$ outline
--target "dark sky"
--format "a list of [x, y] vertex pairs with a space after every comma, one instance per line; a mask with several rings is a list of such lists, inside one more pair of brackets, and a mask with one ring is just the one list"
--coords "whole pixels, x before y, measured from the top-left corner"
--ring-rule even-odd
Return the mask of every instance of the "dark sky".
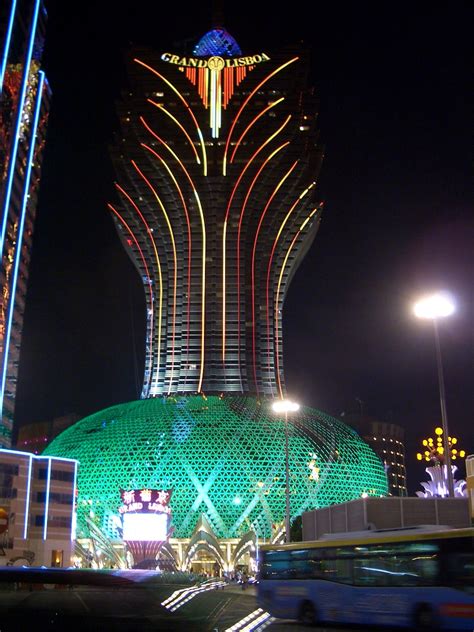
[[[433, 333], [430, 324], [414, 319], [411, 310], [414, 299], [432, 289], [449, 289], [457, 299], [457, 313], [440, 326], [450, 431], [470, 454], [474, 451], [474, 223], [472, 177], [472, 3], [374, 2], [286, 3], [285, 10], [268, 1], [257, 3], [227, 3], [224, 25], [246, 52], [261, 52], [303, 39], [312, 49], [312, 79], [320, 98], [319, 126], [326, 151], [318, 189], [326, 205], [320, 232], [290, 287], [284, 313], [286, 378], [289, 394], [303, 403], [335, 415], [357, 409], [360, 398], [365, 413], [400, 424], [407, 429], [407, 461], [413, 473], [410, 489], [419, 489], [417, 481], [425, 477], [414, 461], [419, 442], [439, 421], [439, 398]], [[53, 93], [31, 267], [17, 399], [17, 424], [46, 420], [72, 411], [85, 415], [116, 403], [138, 398], [141, 384], [144, 340], [144, 300], [139, 278], [120, 243], [105, 203], [114, 199], [112, 184], [114, 177], [106, 150], [116, 124], [114, 102], [123, 83], [123, 52], [129, 42], [170, 50], [174, 41], [188, 39], [194, 43], [212, 26], [211, 3], [172, 3], [106, 0], [78, 3], [50, 0], [46, 4], [49, 15], [44, 65]]]

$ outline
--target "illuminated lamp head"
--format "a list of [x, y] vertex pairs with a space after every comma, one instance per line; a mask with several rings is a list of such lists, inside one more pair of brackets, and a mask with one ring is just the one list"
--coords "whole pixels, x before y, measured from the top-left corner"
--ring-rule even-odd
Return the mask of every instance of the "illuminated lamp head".
[[219, 56], [232, 57], [242, 55], [241, 50], [235, 39], [223, 28], [219, 27], [207, 32], [199, 41], [193, 50], [193, 54], [198, 57]]

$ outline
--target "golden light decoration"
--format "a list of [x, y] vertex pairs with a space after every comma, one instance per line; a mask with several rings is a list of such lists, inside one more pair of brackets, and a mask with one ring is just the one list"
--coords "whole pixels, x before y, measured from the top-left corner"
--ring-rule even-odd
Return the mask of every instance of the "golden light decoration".
[[[437, 426], [434, 431], [435, 438], [430, 437], [422, 440], [423, 452], [418, 452], [416, 456], [418, 461], [429, 461], [443, 462], [444, 458], [443, 428]], [[458, 439], [455, 437], [448, 436], [448, 443], [450, 450], [451, 460], [455, 460], [458, 458], [463, 458], [466, 456], [466, 452], [457, 448]]]

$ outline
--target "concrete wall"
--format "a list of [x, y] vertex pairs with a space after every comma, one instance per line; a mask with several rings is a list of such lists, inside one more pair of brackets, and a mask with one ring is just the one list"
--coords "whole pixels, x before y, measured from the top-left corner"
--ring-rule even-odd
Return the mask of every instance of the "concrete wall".
[[333, 533], [359, 531], [374, 529], [384, 529], [399, 528], [420, 525], [444, 525], [455, 528], [467, 527], [471, 525], [470, 509], [467, 498], [448, 498], [430, 499], [410, 497], [388, 497], [386, 498], [361, 498], [345, 503], [303, 513], [302, 519], [303, 529], [303, 540], [313, 540], [318, 539], [326, 533]]

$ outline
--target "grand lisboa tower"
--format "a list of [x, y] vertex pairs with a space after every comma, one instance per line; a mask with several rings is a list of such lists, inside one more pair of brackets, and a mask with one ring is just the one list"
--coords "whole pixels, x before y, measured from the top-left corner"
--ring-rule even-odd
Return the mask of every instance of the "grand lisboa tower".
[[120, 238], [142, 280], [146, 303], [145, 365], [141, 400], [109, 407], [74, 424], [51, 443], [45, 454], [79, 459], [77, 498], [78, 538], [102, 537], [102, 544], [121, 540], [119, 510], [122, 490], [151, 489], [171, 490], [172, 529], [165, 549], [178, 567], [188, 568], [199, 555], [209, 555], [223, 568], [231, 568], [252, 538], [273, 538], [284, 520], [286, 492], [285, 439], [288, 435], [290, 516], [292, 521], [304, 511], [367, 495], [386, 495], [388, 482], [381, 461], [355, 431], [327, 414], [303, 406], [286, 420], [272, 411], [272, 402], [286, 396], [283, 363], [282, 317], [285, 297], [294, 274], [317, 233], [322, 210], [316, 196], [316, 182], [323, 155], [318, 145], [315, 93], [308, 85], [308, 53], [300, 47], [282, 50], [243, 52], [225, 28], [215, 28], [203, 36], [191, 52], [135, 49], [128, 59], [128, 82], [118, 105], [120, 128], [111, 151], [116, 174], [115, 195], [109, 206]]

